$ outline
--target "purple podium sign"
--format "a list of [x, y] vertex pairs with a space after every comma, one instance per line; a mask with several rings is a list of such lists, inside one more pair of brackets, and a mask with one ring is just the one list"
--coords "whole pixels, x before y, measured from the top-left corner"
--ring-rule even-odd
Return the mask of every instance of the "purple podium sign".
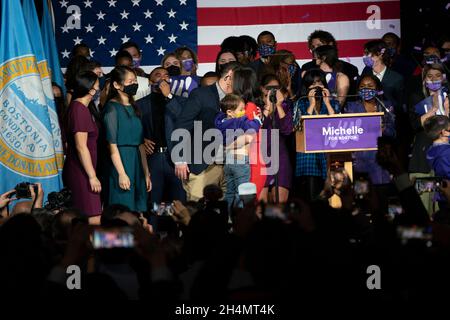
[[377, 150], [377, 139], [381, 134], [381, 117], [383, 113], [365, 113], [361, 114], [343, 114], [327, 116], [306, 116], [302, 117], [303, 125], [303, 130], [299, 134], [297, 141], [297, 149], [301, 148], [301, 152], [309, 153], [322, 152], [332, 152]]

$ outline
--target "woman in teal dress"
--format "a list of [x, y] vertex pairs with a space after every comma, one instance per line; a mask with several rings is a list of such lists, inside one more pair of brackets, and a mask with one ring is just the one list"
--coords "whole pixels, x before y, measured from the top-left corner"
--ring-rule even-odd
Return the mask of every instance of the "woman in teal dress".
[[151, 182], [143, 144], [143, 130], [138, 110], [134, 104], [133, 97], [136, 93], [138, 84], [135, 72], [131, 68], [125, 67], [117, 67], [110, 72], [110, 87], [107, 102], [105, 106], [104, 121], [106, 132], [106, 138], [109, 144], [110, 154], [112, 163], [110, 168], [109, 181], [110, 186], [109, 199], [109, 204], [120, 204], [128, 206], [132, 211], [147, 212], [147, 194], [151, 189]]

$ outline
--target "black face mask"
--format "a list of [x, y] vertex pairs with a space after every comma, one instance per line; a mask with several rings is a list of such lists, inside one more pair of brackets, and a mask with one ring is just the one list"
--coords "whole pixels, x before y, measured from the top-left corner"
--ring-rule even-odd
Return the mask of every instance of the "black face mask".
[[130, 85], [124, 86], [123, 92], [129, 96], [133, 96], [136, 95], [138, 88], [138, 84], [132, 84]]
[[181, 70], [180, 67], [173, 65], [170, 66], [165, 69], [168, 71], [169, 76], [179, 76], [181, 74]]

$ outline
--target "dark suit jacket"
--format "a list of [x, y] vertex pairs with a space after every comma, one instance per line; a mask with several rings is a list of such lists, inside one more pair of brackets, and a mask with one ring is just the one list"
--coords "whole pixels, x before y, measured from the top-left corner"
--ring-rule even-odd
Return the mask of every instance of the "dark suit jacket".
[[[404, 95], [404, 81], [402, 76], [398, 73], [394, 71], [389, 68], [387, 68], [383, 77], [382, 83], [382, 87], [384, 94], [385, 98], [393, 103], [396, 115], [401, 114], [405, 112], [402, 107]], [[371, 68], [365, 67], [361, 75], [373, 74]]]
[[[174, 96], [166, 105], [164, 117], [165, 125], [165, 129], [166, 143], [168, 147], [169, 151], [172, 150], [174, 144], [171, 140], [171, 135], [175, 128], [175, 123], [180, 114], [187, 99], [179, 96]], [[144, 138], [154, 141], [154, 135], [152, 106], [151, 95], [155, 93], [151, 93], [151, 94], [135, 102], [137, 106], [140, 110], [142, 115], [141, 116], [144, 132]]]
[[[195, 140], [200, 141], [201, 137], [194, 137], [194, 121], [200, 121], [202, 125], [201, 135], [207, 130], [215, 127], [215, 118], [220, 109], [218, 88], [217, 90], [216, 83], [210, 86], [198, 88], [192, 91], [175, 125], [177, 129], [187, 129], [191, 134], [191, 148], [188, 152], [183, 153], [183, 160], [189, 164], [190, 171], [195, 174], [199, 174], [205, 170], [208, 166], [208, 164], [204, 162], [203, 155], [197, 154], [196, 157], [201, 159], [201, 163], [196, 163], [194, 156], [195, 150], [194, 146]], [[204, 142], [202, 138], [202, 153], [205, 148], [210, 142]]]

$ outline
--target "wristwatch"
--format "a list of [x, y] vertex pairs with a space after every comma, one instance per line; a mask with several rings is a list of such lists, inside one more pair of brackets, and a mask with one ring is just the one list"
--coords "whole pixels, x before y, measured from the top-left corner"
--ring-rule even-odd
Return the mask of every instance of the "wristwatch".
[[172, 92], [171, 94], [170, 92], [166, 98], [170, 100], [171, 99], [173, 98]]

